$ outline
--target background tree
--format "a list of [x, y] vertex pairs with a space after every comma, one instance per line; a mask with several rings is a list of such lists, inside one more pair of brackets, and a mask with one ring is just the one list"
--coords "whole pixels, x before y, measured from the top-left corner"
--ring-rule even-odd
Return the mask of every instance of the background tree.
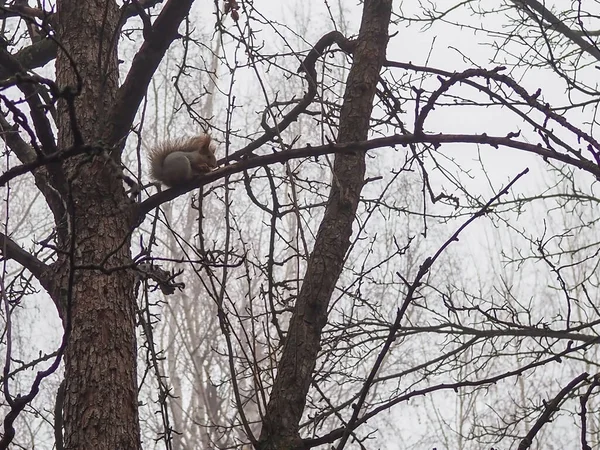
[[[577, 439], [583, 450], [597, 445], [597, 238], [595, 210], [600, 148], [595, 139], [595, 11], [579, 7], [557, 12], [533, 0], [512, 1], [485, 11], [483, 2], [469, 1], [441, 11], [436, 3], [395, 5], [389, 0], [368, 0], [358, 9], [314, 2], [303, 24], [301, 10], [275, 12], [255, 3], [229, 1], [211, 17], [202, 3], [193, 11], [191, 1], [131, 2], [59, 0], [56, 5], [19, 2], [2, 5], [5, 44], [0, 52], [3, 115], [0, 126], [7, 149], [6, 168], [0, 179], [6, 190], [3, 254], [4, 431], [0, 446], [79, 448], [323, 448], [418, 447], [479, 448], [486, 445], [520, 448], [562, 446]], [[157, 194], [146, 182], [145, 150], [162, 140], [208, 130], [218, 142], [221, 168], [189, 184]], [[64, 331], [56, 343], [35, 330], [34, 322], [52, 328], [47, 300], [51, 298]], [[56, 371], [64, 360], [64, 382], [59, 389]], [[492, 53], [478, 52], [473, 42], [491, 47]], [[540, 86], [540, 73], [558, 75]], [[56, 73], [41, 66], [56, 58]], [[27, 199], [24, 194], [35, 189], [43, 195]], [[428, 426], [415, 427], [416, 416]]]

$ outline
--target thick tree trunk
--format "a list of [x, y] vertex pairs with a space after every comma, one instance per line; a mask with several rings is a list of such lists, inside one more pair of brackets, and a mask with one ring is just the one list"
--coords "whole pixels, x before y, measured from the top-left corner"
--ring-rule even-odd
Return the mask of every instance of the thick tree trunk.
[[[58, 226], [67, 228], [62, 236], [75, 236], [61, 243], [67, 253], [60, 256], [57, 266], [64, 275], [62, 315], [65, 324], [71, 331], [65, 355], [65, 398], [63, 410], [65, 448], [71, 450], [113, 449], [136, 450], [140, 448], [137, 402], [135, 315], [132, 273], [128, 270], [117, 268], [130, 265], [130, 207], [113, 163], [109, 162], [106, 155], [85, 155], [67, 161], [64, 165], [71, 197], [67, 201], [71, 217]], [[76, 70], [83, 82], [81, 94], [76, 99], [76, 126], [86, 143], [93, 143], [102, 133], [105, 126], [102, 121], [113, 103], [118, 85], [117, 46], [118, 7], [113, 0], [57, 0], [58, 38], [64, 49], [59, 49], [56, 62], [57, 82], [61, 88], [77, 85]], [[59, 149], [73, 145], [75, 133], [64, 102], [59, 102], [58, 123]], [[72, 270], [73, 274], [70, 287], [68, 277]]]
[[[259, 447], [264, 450], [282, 450], [300, 448], [299, 426], [319, 350], [322, 330], [326, 323], [328, 304], [343, 267], [344, 257], [349, 246], [353, 223], [364, 181], [365, 165], [365, 153], [336, 155], [331, 189], [323, 220], [318, 231], [313, 252], [309, 259], [306, 273], [296, 304], [264, 420]], [[373, 101], [380, 72], [385, 57], [392, 0], [365, 0], [361, 26], [348, 79], [341, 113], [338, 143], [367, 140]]]

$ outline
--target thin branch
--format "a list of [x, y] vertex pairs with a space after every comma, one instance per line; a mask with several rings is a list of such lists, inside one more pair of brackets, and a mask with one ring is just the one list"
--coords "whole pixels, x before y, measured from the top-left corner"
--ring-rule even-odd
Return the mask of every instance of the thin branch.
[[589, 373], [583, 373], [575, 378], [556, 395], [554, 399], [545, 405], [545, 410], [535, 423], [531, 429], [519, 444], [518, 450], [525, 450], [529, 449], [536, 435], [546, 423], [550, 422], [553, 414], [559, 410], [560, 405], [565, 397], [579, 384], [584, 381], [588, 381]]
[[541, 18], [572, 42], [580, 47], [582, 51], [586, 52], [592, 56], [597, 60], [600, 61], [600, 50], [592, 43], [588, 42], [584, 39], [576, 31], [572, 30], [561, 20], [537, 0], [510, 0], [519, 8], [525, 9], [528, 7], [540, 14]]
[[[56, 151], [56, 143], [50, 122], [47, 117], [45, 105], [41, 101], [36, 88], [30, 81], [25, 81], [16, 83], [25, 96], [30, 112], [37, 136], [42, 146], [42, 153], [51, 153]], [[18, 76], [19, 74], [26, 75], [26, 70], [9, 52], [0, 47], [0, 65], [10, 72], [10, 75]]]
[[[384, 404], [377, 407], [363, 416], [353, 425], [352, 430], [372, 419], [379, 414], [400, 403], [432, 393], [439, 391], [451, 390], [457, 392], [460, 388], [486, 386], [495, 384], [503, 380], [517, 376], [521, 376], [526, 372], [553, 362], [560, 362], [563, 357], [598, 344], [600, 338], [596, 338], [592, 340], [575, 347], [568, 345], [565, 350], [542, 360], [531, 363], [513, 370], [486, 378], [473, 380], [466, 380], [453, 383], [443, 383], [417, 390], [408, 393], [397, 397]], [[320, 437], [311, 439], [304, 439], [305, 448], [310, 448], [332, 442], [342, 437], [346, 431], [346, 427], [340, 427]]]
[[30, 172], [41, 167], [54, 163], [62, 161], [74, 156], [86, 153], [91, 154], [101, 153], [105, 148], [89, 145], [85, 145], [83, 146], [74, 146], [62, 151], [58, 151], [47, 155], [42, 155], [32, 162], [13, 167], [0, 175], [0, 186], [4, 186], [8, 182], [16, 177]]
[[501, 196], [506, 195], [514, 184], [522, 177], [530, 171], [526, 169], [515, 177], [502, 189], [466, 221], [442, 244], [433, 256], [427, 257], [421, 265], [413, 281], [408, 286], [408, 291], [402, 305], [398, 309], [394, 323], [391, 327], [386, 340], [362, 388], [357, 402], [353, 404], [353, 413], [340, 440], [336, 449], [342, 450], [359, 420], [359, 416], [369, 391], [373, 384], [375, 378], [392, 345], [396, 339], [396, 333], [400, 329], [402, 321], [409, 306], [413, 303], [415, 295], [418, 289], [422, 284], [424, 278], [429, 272], [433, 265], [443, 253], [453, 242], [457, 242], [460, 235], [467, 227], [477, 219], [484, 216], [488, 213], [493, 204], [497, 202]]

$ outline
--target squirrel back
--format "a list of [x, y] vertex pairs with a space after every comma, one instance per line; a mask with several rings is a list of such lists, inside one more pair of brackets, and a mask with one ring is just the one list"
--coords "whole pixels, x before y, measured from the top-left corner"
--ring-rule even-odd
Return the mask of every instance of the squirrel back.
[[210, 136], [206, 134], [203, 134], [195, 137], [166, 142], [156, 147], [149, 152], [150, 165], [152, 178], [170, 187], [186, 183], [196, 176], [210, 171], [216, 167], [215, 147]]

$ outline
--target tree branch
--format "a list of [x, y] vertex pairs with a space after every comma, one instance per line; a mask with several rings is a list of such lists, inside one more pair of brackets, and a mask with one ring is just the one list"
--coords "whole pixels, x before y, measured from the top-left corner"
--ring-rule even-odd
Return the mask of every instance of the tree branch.
[[530, 8], [535, 11], [540, 15], [542, 20], [546, 21], [554, 29], [555, 29], [575, 44], [579, 46], [582, 51], [586, 52], [592, 56], [597, 60], [600, 61], [600, 50], [592, 43], [585, 40], [576, 32], [572, 30], [542, 4], [536, 0], [510, 0], [519, 8], [524, 9], [528, 12], [526, 8]]
[[[20, 50], [15, 54], [13, 56], [14, 60], [21, 66], [23, 70], [28, 71], [43, 66], [54, 59], [56, 56], [58, 46], [54, 40], [46, 38], [34, 44]], [[3, 65], [0, 65], [0, 80], [6, 79], [14, 74], [13, 71]]]
[[[64, 217], [65, 209], [62, 196], [54, 186], [63, 186], [65, 185], [61, 169], [51, 170], [41, 170], [31, 169], [33, 173], [35, 184], [45, 198], [47, 203], [54, 215], [55, 219], [55, 223], [60, 223], [62, 217]], [[0, 114], [0, 129], [1, 135], [7, 145], [24, 165], [18, 167], [24, 168], [29, 164], [37, 168], [37, 164], [38, 160], [35, 153], [32, 149], [21, 137], [18, 131], [12, 127], [8, 121]], [[0, 178], [6, 176], [10, 177], [11, 170], [7, 170]], [[51, 177], [55, 177], [54, 181]]]
[[14, 241], [3, 233], [0, 232], [0, 250], [4, 259], [12, 259], [24, 267], [44, 286], [48, 286], [49, 282], [47, 275], [50, 268], [44, 263], [30, 253], [24, 250]]
[[352, 54], [354, 50], [356, 42], [346, 38], [343, 34], [338, 31], [331, 31], [320, 38], [307, 55], [298, 69], [299, 73], [304, 72], [308, 87], [307, 91], [299, 102], [276, 124], [272, 127], [266, 127], [264, 134], [253, 141], [245, 147], [235, 152], [227, 157], [227, 161], [237, 160], [252, 153], [252, 152], [268, 142], [283, 131], [299, 117], [308, 107], [312, 102], [317, 94], [316, 73], [315, 65], [319, 57], [322, 56], [326, 49], [335, 43], [341, 49], [348, 54]]
[[[56, 143], [50, 122], [45, 112], [46, 110], [45, 105], [43, 105], [36, 89], [30, 80], [22, 81], [17, 80], [17, 85], [24, 95], [30, 110], [30, 113], [37, 136], [42, 146], [42, 153], [51, 153], [57, 151]], [[0, 47], [0, 66], [6, 69], [12, 75], [17, 76], [21, 74], [25, 76], [27, 71], [9, 52]]]
[[[444, 383], [430, 386], [401, 395], [373, 409], [358, 420], [353, 426], [353, 430], [372, 419], [383, 411], [388, 410], [399, 403], [406, 402], [414, 398], [418, 398], [438, 391], [451, 390], [455, 392], [462, 388], [471, 387], [485, 387], [513, 377], [521, 376], [525, 373], [534, 369], [553, 362], [560, 362], [561, 358], [568, 355], [587, 348], [598, 343], [599, 339], [597, 337], [576, 347], [572, 346], [568, 346], [564, 351], [557, 353], [539, 361], [535, 361], [512, 370], [496, 375], [481, 379], [469, 380], [465, 380], [453, 383]], [[305, 448], [310, 448], [328, 443], [331, 443], [340, 438], [346, 431], [346, 427], [340, 427], [329, 432], [321, 437], [304, 440]]]
[[546, 423], [550, 422], [553, 414], [560, 409], [559, 407], [563, 399], [580, 383], [587, 380], [590, 374], [586, 373], [582, 373], [561, 390], [550, 403], [545, 404], [545, 410], [535, 423], [531, 429], [519, 444], [518, 450], [525, 450], [529, 449], [536, 435]]
[[[405, 135], [397, 135], [365, 141], [333, 144], [333, 143], [320, 146], [309, 146], [272, 153], [243, 160], [237, 163], [230, 164], [199, 177], [192, 182], [188, 184], [166, 190], [150, 197], [139, 205], [137, 211], [137, 221], [141, 222], [150, 210], [185, 193], [224, 177], [245, 171], [250, 169], [300, 158], [321, 156], [327, 154], [342, 153], [352, 153], [358, 151], [365, 151], [383, 147], [406, 146], [411, 144], [426, 143], [436, 145], [452, 143], [466, 143], [485, 144], [495, 148], [504, 147], [512, 148], [536, 154], [545, 159], [554, 160], [562, 162], [578, 168], [600, 178], [600, 167], [590, 160], [580, 159], [545, 148], [540, 145], [519, 141], [507, 136], [503, 137], [483, 135], [424, 134], [417, 136], [410, 134]], [[4, 176], [0, 176], [0, 186], [6, 182]]]
[[140, 49], [135, 56], [128, 74], [123, 84], [118, 90], [115, 103], [109, 114], [104, 139], [109, 146], [116, 146], [120, 149], [136, 115], [139, 106], [147, 90], [150, 80], [172, 42], [179, 36], [178, 27], [190, 10], [193, 0], [169, 0], [163, 8], [152, 27]]

